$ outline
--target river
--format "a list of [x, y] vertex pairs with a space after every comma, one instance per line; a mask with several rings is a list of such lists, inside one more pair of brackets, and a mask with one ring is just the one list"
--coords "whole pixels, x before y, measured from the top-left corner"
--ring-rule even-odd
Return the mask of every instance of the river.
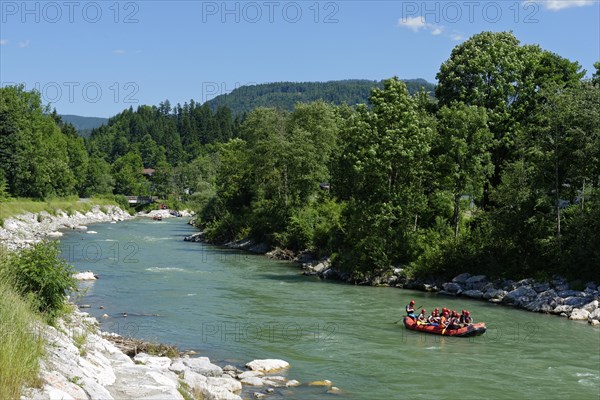
[[[182, 238], [196, 231], [182, 218], [159, 221], [136, 219], [115, 224], [99, 224], [89, 227], [98, 233], [68, 232], [61, 240], [63, 255], [81, 271], [90, 269], [102, 278], [82, 285], [86, 291], [78, 302], [92, 305], [88, 312], [102, 321], [103, 330], [177, 345], [183, 349], [194, 349], [219, 364], [243, 364], [253, 359], [280, 358], [290, 362], [289, 377], [304, 382], [328, 379], [343, 391], [342, 395], [326, 394], [324, 388], [303, 386], [277, 393], [269, 398], [306, 399], [347, 398], [354, 399], [440, 399], [444, 398], [483, 399], [596, 399], [600, 398], [600, 329], [558, 317], [531, 313], [488, 303], [407, 290], [355, 286], [321, 281], [317, 278], [302, 276], [297, 266], [268, 259], [262, 256], [196, 243], [184, 242]], [[403, 308], [411, 299], [429, 311], [434, 307], [468, 308], [476, 321], [486, 322], [489, 332], [478, 338], [448, 338], [406, 331], [400, 321]], [[110, 318], [100, 318], [105, 312]]]

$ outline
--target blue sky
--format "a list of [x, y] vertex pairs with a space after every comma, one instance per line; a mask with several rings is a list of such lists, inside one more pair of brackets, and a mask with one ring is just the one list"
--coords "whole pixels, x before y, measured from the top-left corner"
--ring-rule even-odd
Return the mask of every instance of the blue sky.
[[600, 56], [600, 0], [488, 1], [229, 1], [2, 1], [0, 5], [0, 84], [24, 83], [27, 89], [38, 88], [45, 103], [51, 103], [60, 113], [108, 117], [130, 106], [156, 104], [167, 98], [174, 104], [192, 99], [201, 102], [245, 84], [281, 81], [321, 81], [358, 78], [377, 80], [397, 75], [402, 78], [424, 78], [433, 82], [441, 63], [449, 57], [452, 48], [472, 35], [485, 30], [497, 31], [512, 30], [522, 43], [535, 44], [578, 62], [590, 72]]

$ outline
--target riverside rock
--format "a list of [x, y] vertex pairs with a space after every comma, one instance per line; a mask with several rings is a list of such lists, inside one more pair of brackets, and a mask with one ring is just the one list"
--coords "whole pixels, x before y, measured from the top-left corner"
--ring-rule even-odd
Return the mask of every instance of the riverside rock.
[[558, 305], [555, 309], [551, 311], [551, 313], [556, 314], [568, 314], [572, 311], [573, 307], [569, 305]]
[[216, 365], [211, 363], [209, 359], [206, 357], [191, 358], [187, 357], [182, 359], [183, 360], [183, 364], [190, 368], [193, 371], [207, 377], [211, 376], [214, 377], [219, 377], [223, 375], [223, 371], [220, 367]]
[[471, 276], [472, 275], [468, 273], [464, 273], [462, 274], [461, 274], [452, 279], [452, 282], [460, 284], [463, 284], [467, 282], [467, 281]]
[[487, 282], [487, 277], [484, 275], [475, 275], [477, 276], [472, 276], [468, 278], [465, 282], [465, 287], [468, 289], [474, 289], [478, 290], [482, 288]]
[[289, 367], [289, 363], [283, 360], [277, 359], [257, 359], [259, 360], [254, 360], [246, 364], [246, 367], [253, 371], [259, 371], [267, 373], [284, 369]]
[[204, 232], [198, 232], [184, 238], [184, 241], [191, 242], [203, 242], [204, 240]]
[[533, 312], [541, 312], [548, 313], [552, 312], [557, 305], [557, 295], [553, 289], [550, 289], [544, 292], [539, 293], [535, 299], [528, 303], [523, 304], [523, 308]]
[[505, 296], [507, 292], [501, 289], [490, 288], [482, 295], [483, 299], [490, 300], [495, 300], [500, 301]]
[[587, 310], [575, 308], [576, 309], [573, 309], [569, 317], [569, 319], [574, 320], [587, 320], [590, 314]]
[[583, 309], [591, 313], [595, 310], [600, 306], [600, 302], [597, 300], [595, 300], [587, 304], [582, 307]]
[[251, 377], [260, 377], [264, 376], [264, 373], [260, 371], [246, 371], [241, 373], [237, 376], [239, 380], [240, 379], [243, 379]]
[[563, 304], [572, 306], [575, 308], [579, 308], [590, 302], [592, 299], [588, 297], [577, 297], [573, 296], [575, 297], [569, 297], [565, 299], [564, 298]]
[[213, 386], [219, 386], [228, 390], [232, 392], [238, 392], [242, 390], [242, 384], [237, 380], [225, 374], [221, 377], [207, 377], [207, 383]]
[[457, 283], [453, 282], [443, 283], [443, 291], [446, 294], [456, 295], [462, 293], [462, 286]]
[[73, 275], [73, 278], [77, 280], [95, 280], [97, 279], [93, 272], [91, 271], [86, 271], [84, 272], [80, 272]]
[[462, 291], [462, 295], [467, 297], [479, 299], [483, 297], [483, 293], [479, 290], [467, 290], [463, 292]]
[[532, 287], [536, 292], [540, 293], [548, 291], [550, 288], [550, 284], [545, 282], [543, 283], [534, 283]]
[[502, 302], [513, 304], [519, 306], [524, 303], [530, 301], [537, 296], [537, 292], [528, 285], [526, 286], [520, 286], [513, 290], [507, 293], [502, 300]]
[[258, 377], [249, 377], [241, 379], [241, 383], [244, 385], [251, 386], [263, 386], [264, 384], [262, 379]]
[[600, 320], [600, 307], [589, 313], [588, 319], [591, 324], [592, 320]]

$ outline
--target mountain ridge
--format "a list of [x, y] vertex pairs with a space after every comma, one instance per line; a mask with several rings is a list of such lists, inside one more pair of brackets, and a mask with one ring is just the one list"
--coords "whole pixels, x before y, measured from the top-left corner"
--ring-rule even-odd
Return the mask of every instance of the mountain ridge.
[[[297, 102], [309, 102], [319, 100], [333, 103], [337, 105], [344, 104], [353, 105], [367, 102], [372, 88], [383, 88], [383, 80], [347, 79], [322, 82], [276, 82], [242, 86], [227, 93], [221, 94], [205, 102], [214, 111], [220, 107], [225, 106], [229, 107], [233, 115], [238, 115], [258, 107], [273, 107], [291, 110]], [[414, 79], [403, 79], [411, 95], [423, 88], [432, 95], [436, 85], [421, 78]]]

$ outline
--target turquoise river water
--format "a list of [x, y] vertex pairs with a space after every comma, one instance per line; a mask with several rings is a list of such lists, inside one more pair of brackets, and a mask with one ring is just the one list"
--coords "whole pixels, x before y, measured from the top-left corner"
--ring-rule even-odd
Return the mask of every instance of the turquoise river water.
[[[177, 345], [182, 349], [193, 349], [220, 365], [233, 364], [240, 366], [255, 358], [282, 358], [292, 365], [285, 374], [302, 382], [329, 379], [343, 394], [327, 394], [325, 388], [305, 386], [280, 391], [270, 398], [305, 399], [347, 398], [352, 399], [600, 399], [600, 329], [558, 317], [531, 313], [478, 301], [450, 298], [435, 294], [389, 288], [362, 287], [321, 281], [317, 278], [302, 276], [297, 266], [268, 259], [262, 256], [196, 243], [183, 242], [183, 237], [195, 232], [183, 217], [159, 222], [146, 219], [136, 219], [116, 224], [98, 224], [91, 227], [97, 234], [69, 231], [61, 240], [63, 254], [77, 269], [94, 271], [102, 279], [82, 285], [88, 292], [77, 302], [91, 305], [90, 313], [100, 319], [104, 330]], [[444, 306], [455, 309], [469, 308], [476, 321], [486, 322], [489, 332], [478, 338], [447, 338], [406, 331], [400, 322], [403, 307], [410, 299], [427, 309]], [[111, 318], [99, 318], [106, 312]]]

